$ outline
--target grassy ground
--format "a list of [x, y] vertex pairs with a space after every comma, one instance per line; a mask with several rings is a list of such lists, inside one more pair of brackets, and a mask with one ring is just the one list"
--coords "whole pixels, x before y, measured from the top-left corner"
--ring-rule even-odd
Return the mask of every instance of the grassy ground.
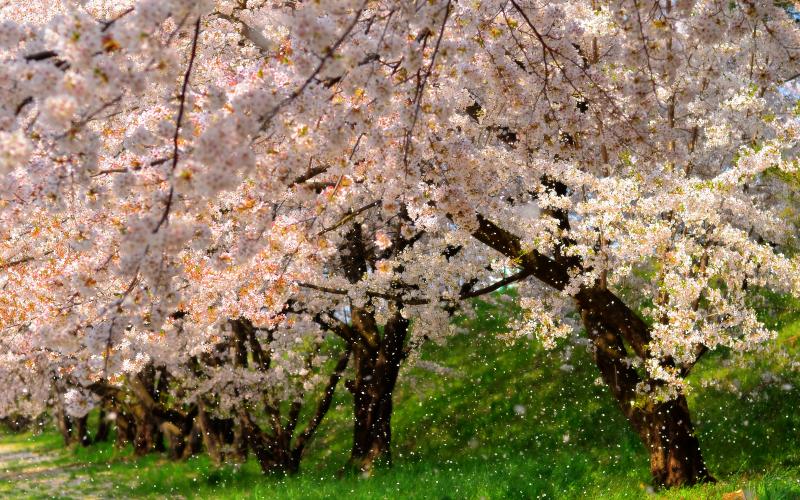
[[[478, 319], [465, 324], [469, 332], [452, 338], [445, 346], [428, 346], [422, 356], [448, 369], [443, 373], [415, 367], [403, 370], [397, 394], [394, 424], [395, 466], [370, 478], [337, 476], [349, 453], [350, 401], [342, 390], [297, 477], [282, 480], [262, 477], [254, 463], [215, 470], [204, 456], [177, 464], [157, 455], [134, 460], [129, 450], [115, 450], [106, 444], [64, 453], [54, 434], [5, 436], [0, 441], [0, 463], [9, 455], [0, 484], [0, 497], [36, 498], [61, 493], [64, 497], [307, 498], [640, 498], [654, 494], [664, 498], [716, 498], [740, 488], [763, 499], [800, 498], [800, 373], [791, 367], [800, 326], [795, 317], [769, 316], [783, 324], [780, 341], [790, 355], [774, 361], [775, 356], [751, 355], [747, 368], [733, 368], [730, 353], [715, 353], [702, 361], [694, 376], [698, 388], [689, 396], [708, 465], [719, 481], [716, 485], [654, 493], [649, 486], [648, 457], [603, 387], [593, 383], [598, 375], [585, 349], [575, 347], [568, 359], [529, 343], [507, 346], [493, 336], [503, 328], [506, 314], [485, 306]], [[20, 450], [46, 459], [33, 463], [10, 454]], [[722, 379], [722, 385], [702, 388], [703, 380]], [[55, 469], [59, 489], [51, 490]]]

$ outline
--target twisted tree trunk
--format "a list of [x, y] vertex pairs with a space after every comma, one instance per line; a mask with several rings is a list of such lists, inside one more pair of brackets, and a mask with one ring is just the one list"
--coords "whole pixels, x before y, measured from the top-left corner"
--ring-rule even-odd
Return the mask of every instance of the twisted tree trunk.
[[[583, 305], [582, 312], [583, 323], [594, 345], [594, 358], [604, 381], [614, 396], [619, 407], [641, 439], [650, 454], [650, 467], [655, 485], [667, 487], [681, 486], [714, 481], [707, 468], [701, 453], [699, 442], [695, 435], [686, 398], [682, 395], [666, 402], [656, 402], [646, 396], [639, 395], [636, 390], [643, 377], [627, 363], [629, 354], [622, 338], [616, 330], [605, 326], [616, 318], [624, 319], [628, 327], [638, 330], [635, 335], [644, 335], [646, 327], [643, 322], [627, 318], [629, 313], [620, 301], [609, 301], [598, 295], [582, 292], [578, 297], [579, 304]], [[659, 381], [645, 380], [652, 386], [657, 386]]]
[[[650, 466], [654, 484], [666, 487], [681, 486], [714, 481], [706, 466], [696, 437], [685, 397], [680, 395], [672, 401], [656, 402], [637, 393], [637, 386], [644, 381], [654, 387], [661, 383], [638, 373], [628, 362], [630, 356], [626, 343], [633, 349], [633, 354], [643, 359], [650, 357], [648, 347], [652, 339], [650, 327], [599, 281], [592, 286], [584, 286], [575, 296], [576, 307], [581, 314], [584, 326], [594, 348], [594, 359], [604, 381], [611, 391], [619, 407], [650, 453]], [[478, 214], [479, 228], [472, 234], [475, 238], [507, 256], [517, 259], [520, 266], [541, 281], [557, 290], [563, 290], [570, 281], [569, 269], [581, 269], [580, 259], [563, 255], [559, 247], [552, 258], [535, 251], [524, 251], [521, 239]], [[563, 230], [569, 228], [567, 214], [555, 213]], [[664, 365], [672, 367], [674, 363], [668, 359], [661, 359]], [[562, 245], [569, 245], [570, 241], [564, 241]]]
[[[380, 332], [372, 307], [355, 307], [351, 309], [350, 325], [334, 319], [334, 325], [326, 325], [347, 342], [354, 355], [354, 378], [346, 382], [346, 386], [353, 396], [354, 422], [351, 455], [346, 467], [367, 472], [381, 464], [390, 465], [392, 460], [391, 447], [391, 421], [393, 409], [393, 394], [402, 361], [405, 357], [405, 342], [408, 331], [408, 320], [402, 316], [403, 305], [400, 300], [394, 300], [391, 305], [393, 314]], [[345, 277], [352, 283], [358, 283], [368, 271], [368, 264], [379, 257], [369, 250], [360, 223], [353, 223], [341, 246], [340, 260]], [[398, 230], [397, 240], [393, 242], [391, 252], [399, 252], [407, 246], [413, 244], [414, 238], [406, 240], [401, 237]], [[380, 255], [383, 259], [389, 255]]]

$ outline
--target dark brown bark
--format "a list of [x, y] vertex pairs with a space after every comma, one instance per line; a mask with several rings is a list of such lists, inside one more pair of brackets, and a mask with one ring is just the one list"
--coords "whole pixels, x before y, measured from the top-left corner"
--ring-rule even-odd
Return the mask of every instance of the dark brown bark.
[[[594, 345], [594, 357], [603, 379], [613, 394], [619, 407], [641, 439], [649, 452], [651, 472], [655, 485], [673, 487], [714, 481], [706, 466], [700, 450], [699, 442], [695, 436], [687, 401], [683, 395], [665, 402], [655, 402], [645, 396], [638, 395], [636, 389], [642, 378], [638, 372], [627, 363], [629, 355], [622, 339], [617, 330], [606, 326], [608, 319], [625, 317], [624, 305], [619, 301], [609, 303], [584, 291], [578, 295], [578, 301], [581, 305], [583, 323]], [[641, 328], [647, 328], [644, 324], [633, 323]], [[656, 385], [658, 381], [648, 380], [650, 384]], [[640, 330], [636, 335], [644, 335]]]
[[91, 445], [92, 441], [88, 431], [88, 419], [87, 415], [82, 417], [70, 417], [75, 442], [85, 447]]
[[89, 389], [102, 399], [99, 417], [98, 429], [94, 439], [95, 442], [102, 442], [108, 440], [112, 426], [116, 430], [115, 441], [115, 447], [122, 448], [135, 441], [136, 430], [134, 420], [131, 412], [125, 401], [126, 397], [124, 391], [103, 381], [99, 381], [91, 385]]
[[185, 459], [197, 453], [202, 445], [202, 437], [197, 430], [195, 426], [195, 418], [198, 411], [194, 405], [188, 413], [172, 420], [162, 418], [160, 428], [167, 440], [167, 446], [168, 456], [174, 460], [178, 460]]
[[223, 463], [224, 459], [222, 448], [224, 444], [217, 433], [212, 421], [211, 416], [206, 412], [205, 404], [201, 401], [198, 405], [199, 409], [197, 417], [197, 424], [200, 431], [206, 452], [214, 464], [219, 465]]
[[91, 439], [88, 433], [87, 422], [87, 417], [72, 417], [67, 414], [63, 406], [59, 401], [55, 406], [53, 410], [53, 417], [57, 428], [63, 439], [66, 446], [70, 446], [74, 444], [78, 444], [82, 446], [89, 446], [91, 443]]
[[201, 453], [203, 446], [203, 438], [199, 427], [196, 421], [193, 421], [192, 427], [188, 435], [185, 439], [185, 444], [181, 458], [185, 460]]
[[163, 378], [153, 365], [148, 365], [141, 373], [131, 376], [128, 380], [128, 384], [136, 400], [129, 402], [128, 407], [135, 424], [135, 433], [133, 442], [135, 455], [143, 455], [153, 452], [161, 452], [166, 451], [163, 434], [160, 427], [161, 422], [154, 412], [159, 391]]
[[228, 447], [231, 451], [229, 453], [229, 460], [235, 463], [243, 463], [247, 461], [248, 451], [248, 437], [241, 425], [237, 425], [236, 419], [229, 419], [230, 424], [231, 426], [230, 431], [227, 435], [229, 438]]
[[[239, 407], [237, 431], [246, 446], [253, 451], [264, 474], [284, 475], [297, 473], [307, 444], [312, 440], [318, 427], [329, 410], [336, 387], [349, 361], [350, 351], [346, 350], [337, 362], [314, 412], [304, 430], [294, 439], [306, 395], [301, 394], [297, 401], [290, 404], [287, 417], [283, 419], [280, 401], [275, 401], [268, 391], [264, 393], [264, 408], [270, 424], [268, 430], [263, 429], [250, 414], [250, 410], [246, 406]], [[258, 370], [267, 371], [270, 365], [269, 351], [262, 348], [251, 324], [243, 319], [233, 322], [234, 343], [232, 347], [235, 365], [242, 367], [248, 367], [247, 350], [249, 346], [253, 359], [253, 367]], [[315, 349], [306, 360], [309, 369], [313, 369], [313, 359], [317, 353]]]
[[72, 444], [72, 438], [71, 425], [68, 417], [61, 404], [57, 403], [53, 409], [53, 417], [55, 425], [61, 435], [66, 447]]
[[[247, 438], [247, 442], [254, 453], [264, 474], [281, 476], [289, 474], [296, 474], [299, 470], [300, 456], [292, 453], [291, 440], [291, 434], [280, 427], [269, 433], [263, 430], [251, 417], [247, 411], [241, 410], [240, 415], [241, 426]], [[275, 427], [275, 421], [272, 426]]]
[[[650, 454], [651, 471], [655, 485], [670, 487], [714, 481], [704, 462], [691, 420], [688, 405], [684, 396], [665, 402], [656, 402], [651, 399], [637, 394], [636, 388], [642, 380], [654, 388], [661, 382], [643, 378], [627, 361], [630, 357], [625, 343], [632, 348], [635, 356], [644, 359], [651, 357], [648, 352], [651, 335], [649, 327], [600, 281], [593, 286], [582, 288], [574, 299], [586, 330], [593, 344], [595, 362], [604, 381], [611, 391], [620, 409], [639, 436]], [[562, 256], [560, 250], [551, 258], [536, 251], [523, 251], [523, 245], [518, 237], [478, 214], [479, 228], [472, 234], [475, 238], [507, 256], [516, 259], [522, 269], [531, 273], [534, 277], [558, 290], [563, 290], [569, 281], [569, 268], [580, 268], [581, 263], [575, 259]], [[561, 216], [558, 224], [568, 230], [568, 218]], [[665, 366], [675, 368], [671, 359], [661, 359]], [[690, 367], [681, 367], [684, 375]]]
[[247, 455], [247, 439], [244, 433], [240, 432], [238, 423], [232, 418], [216, 418], [211, 414], [208, 402], [200, 402], [198, 406], [198, 410], [196, 418], [197, 428], [200, 432], [207, 453], [214, 463], [218, 465], [226, 463], [242, 463], [246, 461]]
[[24, 431], [31, 428], [35, 422], [30, 418], [18, 416], [11, 416], [0, 419], [0, 425], [11, 432], [15, 433]]
[[131, 411], [134, 422], [134, 438], [133, 440], [134, 452], [138, 457], [153, 452], [162, 452], [166, 450], [163, 438], [163, 434], [160, 428], [159, 423], [152, 413], [142, 404], [131, 404]]
[[161, 428], [167, 442], [166, 446], [169, 459], [178, 460], [182, 458], [186, 443], [187, 433], [184, 433], [183, 430], [170, 423], [162, 423]]
[[[393, 393], [397, 380], [401, 364], [405, 356], [404, 345], [408, 329], [408, 321], [397, 311], [385, 325], [383, 335], [375, 349], [364, 343], [357, 343], [353, 346], [354, 360], [354, 379], [348, 381], [347, 386], [353, 395], [354, 415], [353, 442], [349, 466], [364, 471], [370, 471], [377, 465], [390, 465], [392, 460], [391, 447], [391, 420], [393, 408]], [[353, 310], [353, 324], [356, 329], [371, 329], [367, 332], [362, 332], [362, 337], [378, 338], [378, 331], [371, 313], [361, 310]]]
[[710, 475], [701, 453], [699, 442], [695, 435], [686, 398], [682, 394], [675, 399], [662, 403], [649, 405], [642, 412], [646, 418], [641, 428], [647, 433], [642, 440], [648, 443], [651, 462], [651, 470], [655, 483], [668, 487], [687, 485], [705, 482], [715, 482], [714, 478]]
[[[181, 411], [168, 407], [163, 401], [162, 395], [168, 392], [169, 376], [165, 369], [160, 369], [157, 377], [155, 368], [149, 367], [140, 374], [131, 376], [128, 381], [128, 386], [136, 400], [133, 404], [133, 413], [136, 419], [136, 436], [142, 436], [134, 439], [135, 448], [140, 455], [152, 451], [168, 451], [169, 457], [176, 460], [187, 456], [186, 448], [194, 427], [194, 422], [197, 411], [196, 405], [191, 405]], [[137, 438], [141, 444], [137, 446]], [[189, 455], [195, 452], [190, 450]]]
[[[354, 378], [346, 382], [346, 386], [353, 396], [353, 442], [347, 468], [368, 472], [378, 465], [390, 465], [392, 460], [391, 447], [391, 420], [393, 408], [393, 394], [402, 361], [405, 357], [405, 345], [408, 329], [408, 322], [401, 314], [403, 306], [400, 300], [394, 299], [391, 304], [395, 311], [385, 325], [381, 334], [372, 307], [351, 308], [350, 325], [334, 320], [334, 324], [324, 324], [348, 343], [353, 354]], [[340, 253], [341, 266], [345, 276], [351, 283], [357, 283], [363, 278], [369, 267], [379, 257], [366, 246], [361, 224], [355, 222], [345, 236]], [[398, 229], [396, 238], [389, 252], [398, 252], [410, 245], [419, 238], [403, 239]], [[382, 254], [379, 258], [389, 258], [390, 253]], [[393, 287], [401, 287], [401, 283], [393, 283]]]
[[134, 442], [135, 436], [135, 424], [133, 419], [129, 413], [121, 408], [117, 408], [116, 415], [114, 422], [116, 430], [115, 447], [119, 449], [123, 448], [129, 444]]
[[108, 421], [105, 407], [101, 407], [99, 411], [98, 418], [98, 427], [93, 439], [93, 442], [97, 443], [104, 442], [108, 441], [110, 430], [109, 422]]

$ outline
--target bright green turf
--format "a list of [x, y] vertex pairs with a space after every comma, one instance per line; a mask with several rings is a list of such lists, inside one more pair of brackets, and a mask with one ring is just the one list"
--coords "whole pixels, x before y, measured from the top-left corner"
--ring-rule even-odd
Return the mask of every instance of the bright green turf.
[[[585, 349], [575, 348], [568, 362], [557, 353], [547, 353], [533, 341], [508, 346], [493, 337], [505, 324], [508, 313], [483, 305], [477, 319], [464, 323], [469, 332], [452, 338], [445, 346], [427, 346], [422, 356], [454, 371], [445, 376], [415, 367], [402, 371], [393, 419], [395, 466], [367, 478], [337, 475], [349, 452], [350, 400], [342, 389], [297, 477], [282, 480], [262, 477], [253, 461], [240, 468], [214, 469], [204, 456], [177, 464], [157, 455], [133, 460], [130, 450], [116, 451], [105, 444], [58, 455], [56, 464], [82, 464], [73, 475], [90, 474], [105, 492], [109, 484], [119, 497], [260, 498], [640, 498], [649, 494], [648, 455], [627, 425], [605, 389], [594, 384], [597, 373]], [[749, 355], [753, 366], [743, 370], [725, 366], [730, 353], [713, 353], [696, 368], [695, 382], [718, 376], [728, 383], [737, 380], [742, 393], [698, 386], [689, 398], [708, 465], [720, 482], [715, 485], [657, 493], [667, 498], [715, 498], [743, 487], [762, 499], [800, 498], [800, 370], [788, 366], [800, 347], [800, 326], [795, 315], [764, 310], [770, 319], [786, 326], [781, 331], [780, 343], [789, 349], [790, 357], [773, 364], [772, 371], [782, 377], [781, 383], [765, 385], [761, 377], [767, 355]], [[40, 437], [8, 436], [0, 440], [30, 449], [58, 449], [59, 442], [51, 433]], [[0, 497], [13, 496], [14, 483], [0, 481]], [[566, 362], [574, 368], [569, 372], [560, 368]]]

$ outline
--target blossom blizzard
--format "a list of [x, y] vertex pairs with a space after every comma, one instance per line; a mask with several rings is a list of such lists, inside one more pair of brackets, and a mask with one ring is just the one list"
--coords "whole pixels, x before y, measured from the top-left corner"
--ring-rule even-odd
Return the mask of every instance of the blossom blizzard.
[[[452, 331], [449, 316], [468, 299], [516, 282], [525, 314], [509, 337], [537, 336], [550, 348], [569, 338], [585, 337], [606, 384], [615, 379], [614, 398], [649, 448], [655, 481], [670, 485], [710, 478], [700, 456], [676, 458], [683, 466], [667, 470], [666, 465], [693, 436], [685, 402], [686, 376], [703, 353], [723, 346], [738, 351], [760, 348], [775, 336], [761, 324], [747, 299], [754, 289], [800, 293], [798, 263], [786, 250], [793, 227], [786, 219], [799, 130], [793, 97], [783, 86], [798, 73], [800, 33], [787, 13], [772, 1], [474, 1], [331, 0], [324, 2], [142, 1], [35, 2], [21, 11], [13, 1], [0, 7], [0, 228], [4, 293], [0, 301], [3, 349], [26, 361], [1, 369], [61, 377], [68, 411], [81, 417], [93, 401], [86, 390], [122, 386], [136, 374], [158, 369], [168, 389], [191, 405], [203, 403], [197, 394], [214, 393], [213, 412], [228, 416], [253, 409], [248, 402], [264, 395], [300, 401], [326, 381], [310, 348], [332, 335], [354, 354], [355, 388], [383, 366], [398, 367], [425, 340], [440, 341]], [[238, 345], [230, 321], [245, 321], [253, 327]], [[659, 414], [687, 424], [665, 437]], [[237, 362], [257, 357], [263, 343], [274, 365]], [[237, 345], [253, 349], [244, 359], [222, 354]], [[0, 412], [20, 411], [19, 398], [8, 397]], [[392, 382], [374, 393], [391, 399]]]

